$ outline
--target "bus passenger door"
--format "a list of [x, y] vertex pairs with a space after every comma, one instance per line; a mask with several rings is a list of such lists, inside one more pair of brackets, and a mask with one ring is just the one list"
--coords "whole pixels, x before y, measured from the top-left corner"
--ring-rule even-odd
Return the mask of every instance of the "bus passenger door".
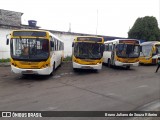
[[111, 64], [114, 65], [115, 61], [114, 56], [115, 58], [115, 44], [112, 44], [112, 48], [111, 57]]
[[51, 58], [50, 63], [52, 67], [54, 66], [55, 56], [55, 45], [54, 40], [55, 39], [51, 38], [50, 43], [50, 56]]
[[107, 63], [107, 54], [108, 48], [108, 44], [105, 44], [105, 48], [103, 54], [103, 62], [106, 63]]

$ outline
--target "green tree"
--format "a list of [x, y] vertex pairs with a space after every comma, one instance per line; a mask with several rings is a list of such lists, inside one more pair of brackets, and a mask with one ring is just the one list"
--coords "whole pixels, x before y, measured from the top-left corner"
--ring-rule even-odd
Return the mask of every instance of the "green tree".
[[153, 41], [160, 40], [160, 29], [158, 27], [158, 23], [155, 17], [151, 16], [144, 16], [146, 17], [139, 18], [136, 20], [133, 26], [129, 31], [128, 34], [128, 38], [140, 39], [148, 41]]

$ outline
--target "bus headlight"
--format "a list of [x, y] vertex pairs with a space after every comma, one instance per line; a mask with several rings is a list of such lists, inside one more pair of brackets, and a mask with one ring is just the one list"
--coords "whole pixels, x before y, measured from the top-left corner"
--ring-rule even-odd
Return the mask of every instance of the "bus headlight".
[[77, 63], [78, 63], [78, 62], [75, 58], [73, 61]]
[[99, 61], [98, 63], [97, 61], [97, 65], [102, 63], [102, 61]]
[[41, 67], [44, 68], [45, 68], [49, 66], [49, 64], [45, 64]]
[[15, 63], [11, 63], [12, 65], [16, 67], [17, 65]]

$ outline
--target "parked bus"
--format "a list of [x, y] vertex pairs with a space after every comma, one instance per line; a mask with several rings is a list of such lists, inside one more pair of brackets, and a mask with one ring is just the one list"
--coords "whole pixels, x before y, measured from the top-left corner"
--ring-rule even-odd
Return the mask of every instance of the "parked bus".
[[11, 71], [13, 71], [15, 73], [28, 74], [32, 74], [47, 75], [52, 74], [55, 69], [61, 64], [64, 57], [64, 45], [63, 41], [48, 31], [42, 30], [34, 30], [30, 29], [32, 30], [15, 30], [11, 32], [9, 40], [7, 37], [7, 43], [8, 45], [10, 41], [10, 45], [11, 65]]
[[152, 41], [148, 42], [145, 42], [141, 43], [142, 51], [140, 55], [139, 61], [140, 59], [140, 64], [157, 64], [158, 55], [159, 57], [160, 55], [160, 42], [156, 41]]
[[105, 46], [105, 50], [103, 54], [104, 62], [104, 64], [108, 64], [109, 67], [114, 66], [123, 66], [127, 68], [128, 70], [130, 67], [131, 66], [138, 66], [139, 64], [140, 47], [139, 41], [134, 39], [114, 39], [116, 40], [112, 40], [104, 42]]
[[80, 36], [75, 38], [72, 46], [73, 50], [72, 59], [73, 64], [73, 68], [74, 70], [77, 69], [95, 69], [97, 70], [102, 68], [103, 57], [104, 45], [104, 39], [102, 37], [88, 36]]

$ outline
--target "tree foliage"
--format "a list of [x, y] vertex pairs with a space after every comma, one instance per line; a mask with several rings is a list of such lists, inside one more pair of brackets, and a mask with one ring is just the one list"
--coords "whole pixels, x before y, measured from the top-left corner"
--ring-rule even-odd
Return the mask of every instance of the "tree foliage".
[[129, 31], [128, 34], [128, 38], [141, 39], [141, 40], [152, 41], [160, 40], [160, 29], [158, 27], [158, 23], [155, 17], [151, 16], [145, 16], [147, 17], [138, 18], [135, 22], [133, 26]]

